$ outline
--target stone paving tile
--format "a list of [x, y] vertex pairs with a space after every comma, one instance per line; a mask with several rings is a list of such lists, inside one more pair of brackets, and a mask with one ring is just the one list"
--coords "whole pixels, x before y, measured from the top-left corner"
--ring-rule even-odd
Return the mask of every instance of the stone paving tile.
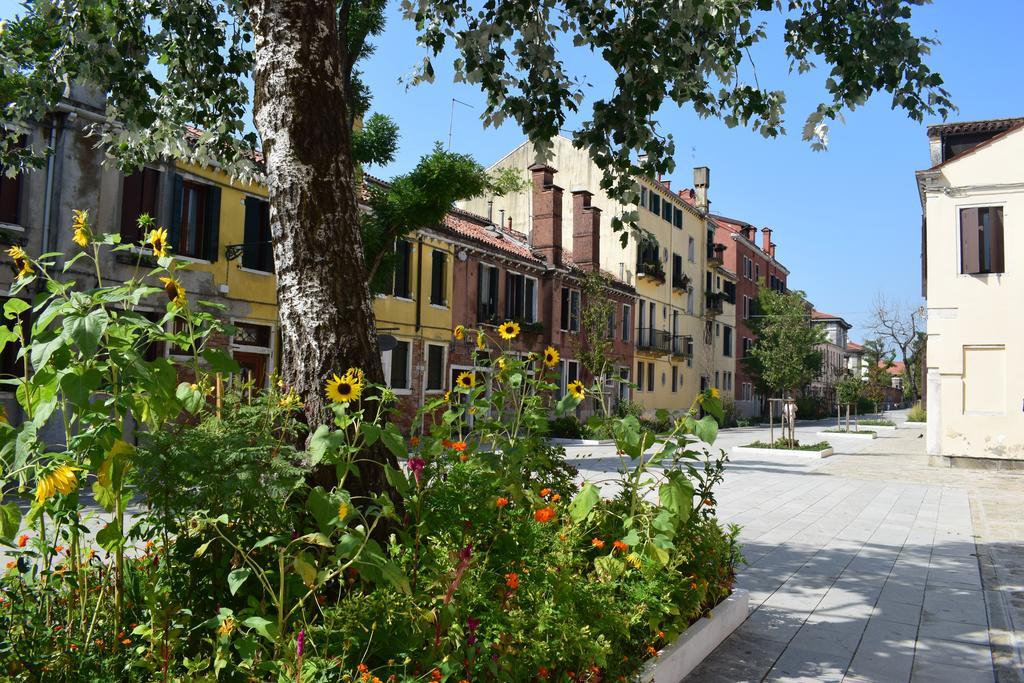
[[917, 632], [916, 626], [873, 617], [868, 623], [854, 658], [849, 669], [849, 675], [845, 680], [857, 679], [875, 681], [906, 681], [910, 679], [914, 658], [914, 654]]
[[909, 683], [994, 683], [995, 679], [992, 669], [986, 671], [919, 659], [915, 659], [911, 677]]

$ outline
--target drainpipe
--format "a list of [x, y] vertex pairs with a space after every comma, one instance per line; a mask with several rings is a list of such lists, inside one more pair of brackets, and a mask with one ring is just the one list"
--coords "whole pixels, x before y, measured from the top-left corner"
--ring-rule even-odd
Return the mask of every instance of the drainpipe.
[[55, 148], [57, 132], [56, 114], [53, 114], [50, 121], [47, 147], [48, 151], [44, 199], [44, 213], [43, 217], [41, 253], [49, 252], [49, 242], [51, 215], [51, 207], [53, 195], [55, 156], [56, 152]]
[[419, 235], [417, 245], [417, 278], [415, 316], [415, 329], [418, 333], [421, 328], [422, 285], [423, 246], [424, 246], [422, 235]]

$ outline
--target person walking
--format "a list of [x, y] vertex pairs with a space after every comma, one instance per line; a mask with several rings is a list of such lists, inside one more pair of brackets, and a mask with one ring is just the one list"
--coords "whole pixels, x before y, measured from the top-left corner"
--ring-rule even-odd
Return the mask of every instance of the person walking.
[[791, 445], [795, 437], [795, 423], [797, 411], [795, 400], [792, 396], [787, 396], [783, 410], [783, 421], [784, 433], [788, 433], [788, 437], [790, 441]]

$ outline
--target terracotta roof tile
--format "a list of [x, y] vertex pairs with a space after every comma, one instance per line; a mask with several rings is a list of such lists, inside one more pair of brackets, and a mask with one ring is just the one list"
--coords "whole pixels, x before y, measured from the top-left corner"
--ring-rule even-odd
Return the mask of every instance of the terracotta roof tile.
[[927, 129], [928, 137], [934, 137], [940, 135], [967, 134], [976, 133], [1001, 132], [1017, 126], [1024, 122], [1024, 117], [955, 122], [930, 125]]

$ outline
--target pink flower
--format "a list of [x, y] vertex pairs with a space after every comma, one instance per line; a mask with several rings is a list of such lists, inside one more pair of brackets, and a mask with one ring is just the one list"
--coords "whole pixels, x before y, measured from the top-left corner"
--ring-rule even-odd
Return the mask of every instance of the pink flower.
[[305, 635], [304, 630], [300, 630], [297, 635], [297, 644], [296, 642], [297, 650], [297, 656], [302, 657], [304, 650], [304, 645]]
[[414, 457], [410, 457], [407, 461], [407, 465], [414, 475], [417, 484], [419, 484], [421, 480], [421, 473], [426, 463], [422, 458]]

